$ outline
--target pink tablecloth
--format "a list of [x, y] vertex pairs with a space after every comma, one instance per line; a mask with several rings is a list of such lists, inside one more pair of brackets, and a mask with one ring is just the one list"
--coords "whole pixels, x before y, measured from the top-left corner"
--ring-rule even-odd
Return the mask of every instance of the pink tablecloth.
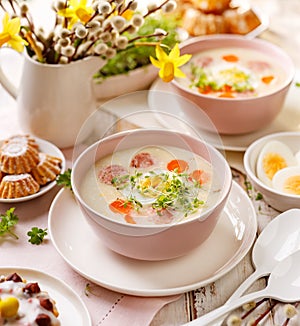
[[[59, 188], [57, 185], [56, 187], [46, 194], [33, 200], [16, 204], [0, 204], [0, 214], [2, 214], [11, 207], [16, 207], [15, 212], [19, 218], [19, 222], [14, 230], [19, 235], [19, 241], [9, 237], [0, 238], [0, 266], [14, 266], [32, 268], [38, 269], [62, 280], [69, 285], [80, 295], [87, 307], [92, 318], [93, 325], [113, 325], [131, 326], [138, 325], [140, 326], [149, 324], [157, 312], [166, 304], [178, 299], [180, 295], [167, 297], [149, 298], [136, 297], [114, 292], [93, 284], [76, 273], [71, 268], [56, 251], [48, 235], [45, 242], [39, 246], [30, 244], [26, 234], [33, 226], [37, 226], [41, 228], [46, 228], [49, 208]], [[8, 138], [7, 137], [21, 132], [17, 119], [17, 114], [14, 100], [8, 96], [0, 86], [0, 139]], [[72, 149], [64, 151], [67, 161], [67, 167], [71, 167]], [[88, 282], [91, 286], [91, 292], [88, 297], [85, 293], [85, 287]]]

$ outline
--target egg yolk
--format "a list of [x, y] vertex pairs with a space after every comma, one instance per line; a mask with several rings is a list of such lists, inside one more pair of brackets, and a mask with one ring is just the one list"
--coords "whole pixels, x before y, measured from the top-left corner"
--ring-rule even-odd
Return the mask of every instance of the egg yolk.
[[264, 157], [263, 162], [263, 168], [265, 173], [270, 180], [272, 180], [273, 177], [276, 172], [288, 166], [284, 158], [278, 154], [276, 153], [269, 153]]
[[284, 184], [284, 191], [291, 194], [300, 195], [300, 175], [295, 175], [297, 176], [292, 176], [286, 179], [285, 183]]
[[140, 190], [142, 194], [146, 197], [154, 197], [154, 198], [159, 196], [160, 192], [165, 192], [168, 188], [170, 184], [169, 182], [169, 178], [163, 177], [164, 176], [155, 175], [155, 176], [148, 177], [150, 176], [143, 178], [140, 182]]

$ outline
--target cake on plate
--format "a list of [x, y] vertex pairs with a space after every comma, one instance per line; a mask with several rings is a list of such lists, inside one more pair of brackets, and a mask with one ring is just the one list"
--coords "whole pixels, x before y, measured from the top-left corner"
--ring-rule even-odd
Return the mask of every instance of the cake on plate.
[[34, 194], [39, 191], [40, 185], [34, 179], [31, 174], [27, 173], [22, 174], [17, 174], [7, 175], [2, 178], [0, 185], [0, 197], [8, 199], [22, 197]]
[[40, 185], [44, 185], [56, 179], [56, 176], [60, 173], [61, 167], [60, 167], [62, 160], [59, 158], [49, 155], [45, 153], [39, 153], [39, 161], [38, 165], [31, 170], [31, 173], [33, 177]]
[[0, 155], [0, 159], [1, 171], [10, 174], [15, 174], [28, 173], [38, 164], [39, 160], [38, 150], [29, 144], [24, 143], [20, 142], [15, 142], [11, 141], [13, 142], [8, 142], [3, 144], [1, 148]]

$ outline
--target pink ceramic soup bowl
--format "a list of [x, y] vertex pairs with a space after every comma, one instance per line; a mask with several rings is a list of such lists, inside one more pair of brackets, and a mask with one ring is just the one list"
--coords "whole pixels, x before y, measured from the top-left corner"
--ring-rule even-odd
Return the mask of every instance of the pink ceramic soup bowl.
[[[265, 127], [273, 121], [282, 109], [288, 90], [294, 76], [294, 66], [292, 61], [288, 55], [279, 47], [269, 42], [258, 39], [249, 39], [243, 36], [227, 35], [215, 35], [217, 36], [195, 37], [181, 44], [181, 54], [190, 54], [195, 55], [203, 51], [221, 48], [237, 48], [252, 49], [258, 51], [276, 61], [278, 65], [282, 68], [286, 76], [279, 88], [275, 89], [272, 93], [255, 97], [235, 98], [225, 98], [208, 96], [192, 90], [181, 84], [179, 79], [174, 79], [171, 84], [174, 91], [178, 94], [192, 101], [202, 110], [207, 114], [219, 133], [224, 134], [242, 134], [256, 131]], [[189, 122], [205, 130], [212, 131], [207, 124], [201, 122], [197, 116], [187, 116]]]
[[[110, 136], [99, 141], [89, 147], [77, 158], [72, 170], [72, 185], [75, 196], [83, 214], [94, 232], [108, 248], [122, 255], [133, 258], [145, 260], [163, 260], [178, 257], [186, 254], [203, 243], [213, 231], [226, 202], [231, 188], [232, 180], [231, 170], [227, 162], [220, 152], [210, 145], [205, 143], [199, 139], [187, 135], [165, 130], [147, 129], [123, 132]], [[119, 150], [146, 146], [173, 146], [189, 150], [199, 155], [211, 163], [213, 167], [213, 177], [219, 178], [220, 184], [220, 190], [218, 198], [213, 205], [200, 213], [196, 217], [179, 222], [175, 224], [147, 225], [130, 224], [118, 221], [108, 216], [104, 216], [90, 207], [83, 199], [81, 184], [88, 170], [100, 159]]]

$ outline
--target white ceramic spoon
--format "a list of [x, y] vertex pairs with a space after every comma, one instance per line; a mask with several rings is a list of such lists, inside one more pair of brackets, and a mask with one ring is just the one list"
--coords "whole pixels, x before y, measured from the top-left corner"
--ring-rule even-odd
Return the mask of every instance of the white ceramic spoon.
[[230, 302], [239, 297], [257, 280], [262, 277], [269, 275], [279, 262], [300, 248], [300, 209], [291, 209], [275, 217], [264, 229], [259, 236], [254, 245], [252, 252], [252, 259], [255, 270], [235, 291], [228, 300], [227, 302]]
[[300, 250], [298, 250], [281, 261], [273, 270], [270, 275], [267, 287], [263, 290], [251, 293], [236, 299], [230, 302], [227, 302], [222, 306], [199, 318], [186, 324], [190, 326], [192, 325], [207, 326], [224, 315], [246, 303], [264, 298], [272, 298], [282, 302], [295, 302], [300, 300]]

